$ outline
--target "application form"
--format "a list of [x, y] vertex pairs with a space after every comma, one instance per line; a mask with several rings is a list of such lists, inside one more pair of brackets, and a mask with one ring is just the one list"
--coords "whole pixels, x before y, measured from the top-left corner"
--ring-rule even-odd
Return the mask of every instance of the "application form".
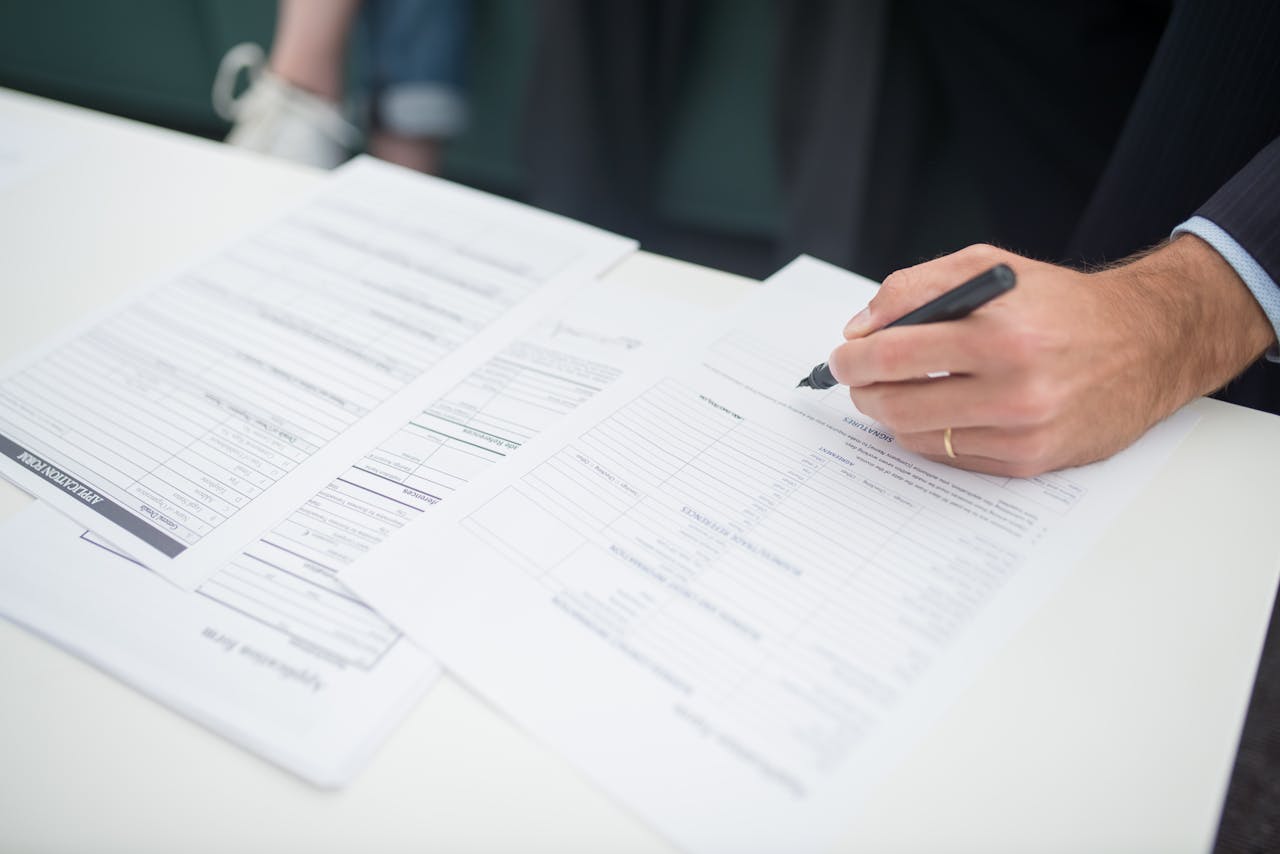
[[861, 798], [1044, 598], [1166, 458], [1194, 420], [1180, 412], [1124, 453], [1100, 464], [1024, 480], [984, 477], [936, 464], [897, 448], [892, 434], [855, 410], [843, 388], [820, 393], [794, 386], [838, 339], [839, 326], [874, 293], [865, 281], [811, 259], [799, 259], [677, 359], [621, 382], [528, 446], [520, 458], [475, 480], [468, 493], [355, 564], [346, 578], [373, 606], [439, 657], [442, 663], [677, 843], [693, 851], [822, 850], [853, 819]]
[[35, 502], [0, 526], [0, 613], [173, 709], [317, 786], [332, 788], [347, 784], [439, 675], [435, 662], [335, 583], [324, 586], [299, 578], [292, 595], [280, 585], [257, 594], [253, 612], [243, 611], [200, 590], [186, 593], [125, 556], [43, 502]]
[[414, 416], [191, 593], [177, 589], [43, 503], [36, 503], [0, 529], [0, 613], [61, 645], [175, 709], [319, 786], [336, 787], [348, 782], [439, 673], [436, 664], [342, 585], [341, 573], [352, 562], [491, 465], [515, 453], [522, 444], [618, 379], [639, 359], [646, 345], [679, 334], [702, 318], [699, 310], [609, 282], [582, 290]]
[[274, 222], [259, 228], [0, 369], [0, 472], [183, 587], [193, 588], [253, 536], [317, 489], [338, 470], [506, 343], [531, 320], [635, 249], [632, 241], [498, 198], [363, 158], [337, 171], [319, 192]]

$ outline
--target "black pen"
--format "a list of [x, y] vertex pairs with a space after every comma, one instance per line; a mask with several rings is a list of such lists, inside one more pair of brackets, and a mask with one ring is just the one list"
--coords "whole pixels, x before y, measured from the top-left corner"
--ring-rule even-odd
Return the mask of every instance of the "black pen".
[[[1014, 272], [1002, 262], [883, 327], [887, 328], [940, 322], [960, 319], [996, 297], [1012, 289], [1016, 280]], [[817, 389], [827, 389], [838, 384], [825, 361], [814, 367], [812, 371], [798, 383], [797, 388], [806, 387]]]

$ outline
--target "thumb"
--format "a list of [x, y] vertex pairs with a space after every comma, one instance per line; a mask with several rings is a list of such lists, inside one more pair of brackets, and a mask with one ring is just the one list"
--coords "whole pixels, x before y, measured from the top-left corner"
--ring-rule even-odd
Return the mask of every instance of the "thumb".
[[884, 279], [876, 294], [864, 309], [853, 316], [844, 327], [843, 334], [846, 339], [860, 338], [889, 324], [938, 296], [1009, 257], [1009, 253], [987, 245], [975, 245], [928, 262], [896, 271]]

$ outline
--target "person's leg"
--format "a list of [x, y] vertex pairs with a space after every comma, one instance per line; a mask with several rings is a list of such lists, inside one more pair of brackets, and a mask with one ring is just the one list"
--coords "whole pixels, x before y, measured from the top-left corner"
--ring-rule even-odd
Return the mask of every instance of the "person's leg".
[[348, 41], [361, 0], [280, 0], [275, 35], [269, 61], [269, 68], [286, 81], [307, 91], [336, 103], [341, 101]]
[[367, 85], [370, 97], [370, 126], [367, 151], [375, 156], [428, 173], [437, 173], [444, 141], [458, 134], [466, 123], [466, 104], [462, 83], [470, 14], [468, 0], [367, 0], [362, 11], [368, 43]]
[[436, 174], [440, 171], [442, 151], [442, 140], [437, 137], [398, 134], [381, 128], [375, 128], [369, 132], [367, 149], [368, 153], [378, 158], [429, 174]]
[[[274, 42], [269, 59], [256, 44], [247, 43], [235, 46], [224, 57], [215, 78], [212, 94], [215, 110], [233, 123], [226, 141], [236, 146], [328, 169], [342, 162], [361, 145], [361, 132], [343, 116], [342, 94], [347, 46], [361, 0], [280, 0]], [[240, 77], [247, 72], [249, 85], [241, 96], [234, 95]]]

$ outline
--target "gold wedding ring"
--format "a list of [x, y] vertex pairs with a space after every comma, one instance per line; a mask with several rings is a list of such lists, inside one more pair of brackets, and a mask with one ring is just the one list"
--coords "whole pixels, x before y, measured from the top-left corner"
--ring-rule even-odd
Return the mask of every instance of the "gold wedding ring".
[[949, 427], [944, 430], [943, 439], [944, 449], [947, 457], [953, 460], [957, 458], [952, 443], [952, 428]]

